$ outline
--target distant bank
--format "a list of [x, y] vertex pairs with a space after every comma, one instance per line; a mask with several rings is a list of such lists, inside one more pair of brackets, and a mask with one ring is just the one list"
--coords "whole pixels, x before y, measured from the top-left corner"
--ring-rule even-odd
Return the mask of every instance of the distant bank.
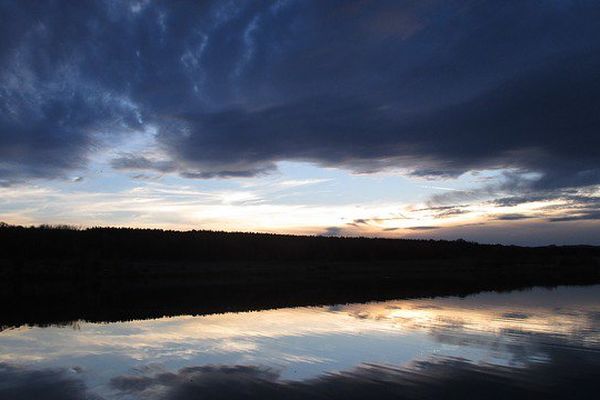
[[98, 228], [79, 230], [66, 227], [21, 227], [2, 224], [0, 228], [0, 328], [27, 323], [42, 324], [66, 322], [72, 320], [110, 321], [176, 315], [248, 310], [286, 306], [327, 304], [437, 295], [464, 295], [484, 290], [506, 290], [540, 285], [591, 284], [600, 282], [600, 247], [584, 246], [553, 246], [532, 248], [496, 245], [483, 245], [462, 240], [450, 241], [326, 237], [202, 231], [184, 232], [142, 229]]

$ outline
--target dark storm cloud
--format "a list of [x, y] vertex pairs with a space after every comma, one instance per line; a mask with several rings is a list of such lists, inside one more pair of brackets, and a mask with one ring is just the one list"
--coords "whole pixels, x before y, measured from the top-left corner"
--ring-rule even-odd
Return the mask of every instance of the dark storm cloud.
[[104, 4], [88, 2], [61, 3], [57, 2], [17, 2], [3, 1], [0, 5], [0, 34], [3, 39], [0, 48], [0, 180], [5, 183], [29, 177], [59, 177], [74, 169], [84, 167], [91, 152], [100, 146], [101, 140], [95, 134], [122, 132], [141, 127], [140, 117], [135, 107], [128, 99], [123, 85], [118, 90], [110, 85], [105, 66], [111, 65], [109, 46], [120, 46], [116, 39], [120, 33], [117, 26], [111, 27], [113, 37], [109, 45], [105, 31], [111, 22]]
[[174, 171], [191, 178], [250, 176], [272, 171], [281, 160], [300, 160], [367, 173], [389, 167], [404, 167], [417, 176], [457, 176], [468, 170], [511, 167], [523, 172], [538, 172], [541, 178], [528, 183], [537, 190], [600, 184], [600, 24], [600, 5], [593, 1], [506, 2], [434, 1], [423, 2], [295, 2], [141, 2], [1, 2], [0, 33], [4, 39], [0, 49], [0, 182], [33, 177], [55, 177], [85, 166], [90, 154], [106, 145], [106, 136], [125, 136], [135, 130], [156, 129], [157, 146], [169, 159], [160, 162], [118, 159], [112, 163], [118, 169]]

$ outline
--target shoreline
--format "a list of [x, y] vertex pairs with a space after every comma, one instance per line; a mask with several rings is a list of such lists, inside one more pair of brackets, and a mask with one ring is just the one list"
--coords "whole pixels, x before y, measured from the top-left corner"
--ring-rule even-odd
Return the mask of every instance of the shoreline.
[[537, 286], [580, 285], [600, 283], [600, 246], [551, 246], [534, 248], [496, 245], [485, 245], [463, 241], [351, 238], [198, 231], [183, 232], [142, 229], [96, 228], [81, 230], [64, 227], [26, 227], [0, 225], [0, 328], [26, 324], [53, 324], [76, 320], [101, 321], [117, 321], [187, 314], [202, 314], [286, 307], [360, 302], [399, 298], [465, 295], [487, 290], [510, 290]]
[[464, 296], [484, 291], [505, 291], [539, 286], [552, 287], [563, 285], [588, 285], [600, 283], [600, 266], [583, 264], [559, 267], [545, 264], [529, 265], [501, 265], [482, 267], [475, 259], [470, 262], [463, 260], [460, 264], [415, 262], [402, 265], [398, 263], [334, 263], [279, 265], [218, 264], [186, 266], [167, 264], [148, 266], [134, 266], [122, 265], [123, 275], [97, 265], [98, 270], [107, 274], [63, 274], [58, 277], [39, 276], [34, 280], [30, 274], [15, 275], [10, 279], [5, 275], [0, 287], [0, 327], [58, 324], [76, 320], [95, 322], [112, 322], [189, 314], [194, 315], [259, 310], [273, 308], [353, 303], [404, 298], [448, 296]]

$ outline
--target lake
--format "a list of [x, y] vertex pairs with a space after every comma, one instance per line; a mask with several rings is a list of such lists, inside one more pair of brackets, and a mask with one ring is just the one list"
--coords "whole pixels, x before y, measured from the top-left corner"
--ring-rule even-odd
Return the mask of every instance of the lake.
[[402, 300], [316, 307], [306, 307], [198, 316], [184, 316], [113, 323], [91, 323], [77, 320], [64, 326], [22, 326], [0, 331], [0, 399], [119, 399], [274, 398], [278, 399], [441, 398], [593, 398], [600, 378], [600, 285], [550, 288], [539, 288], [503, 293], [487, 292], [469, 296]]

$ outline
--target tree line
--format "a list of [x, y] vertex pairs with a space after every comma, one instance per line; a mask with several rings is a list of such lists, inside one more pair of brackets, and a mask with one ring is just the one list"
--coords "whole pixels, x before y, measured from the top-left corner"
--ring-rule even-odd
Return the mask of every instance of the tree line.
[[427, 259], [448, 259], [480, 257], [511, 260], [544, 257], [558, 257], [595, 258], [600, 257], [600, 248], [591, 246], [552, 246], [531, 248], [527, 247], [477, 244], [460, 239], [451, 241], [444, 240], [395, 239], [356, 237], [301, 236], [280, 234], [228, 232], [200, 230], [180, 231], [153, 229], [95, 227], [82, 229], [65, 226], [50, 226], [46, 225], [26, 227], [1, 223], [0, 228], [0, 259], [27, 260], [62, 259], [87, 260], [129, 260], [235, 262], [271, 261], [277, 262], [330, 261], [373, 261]]

